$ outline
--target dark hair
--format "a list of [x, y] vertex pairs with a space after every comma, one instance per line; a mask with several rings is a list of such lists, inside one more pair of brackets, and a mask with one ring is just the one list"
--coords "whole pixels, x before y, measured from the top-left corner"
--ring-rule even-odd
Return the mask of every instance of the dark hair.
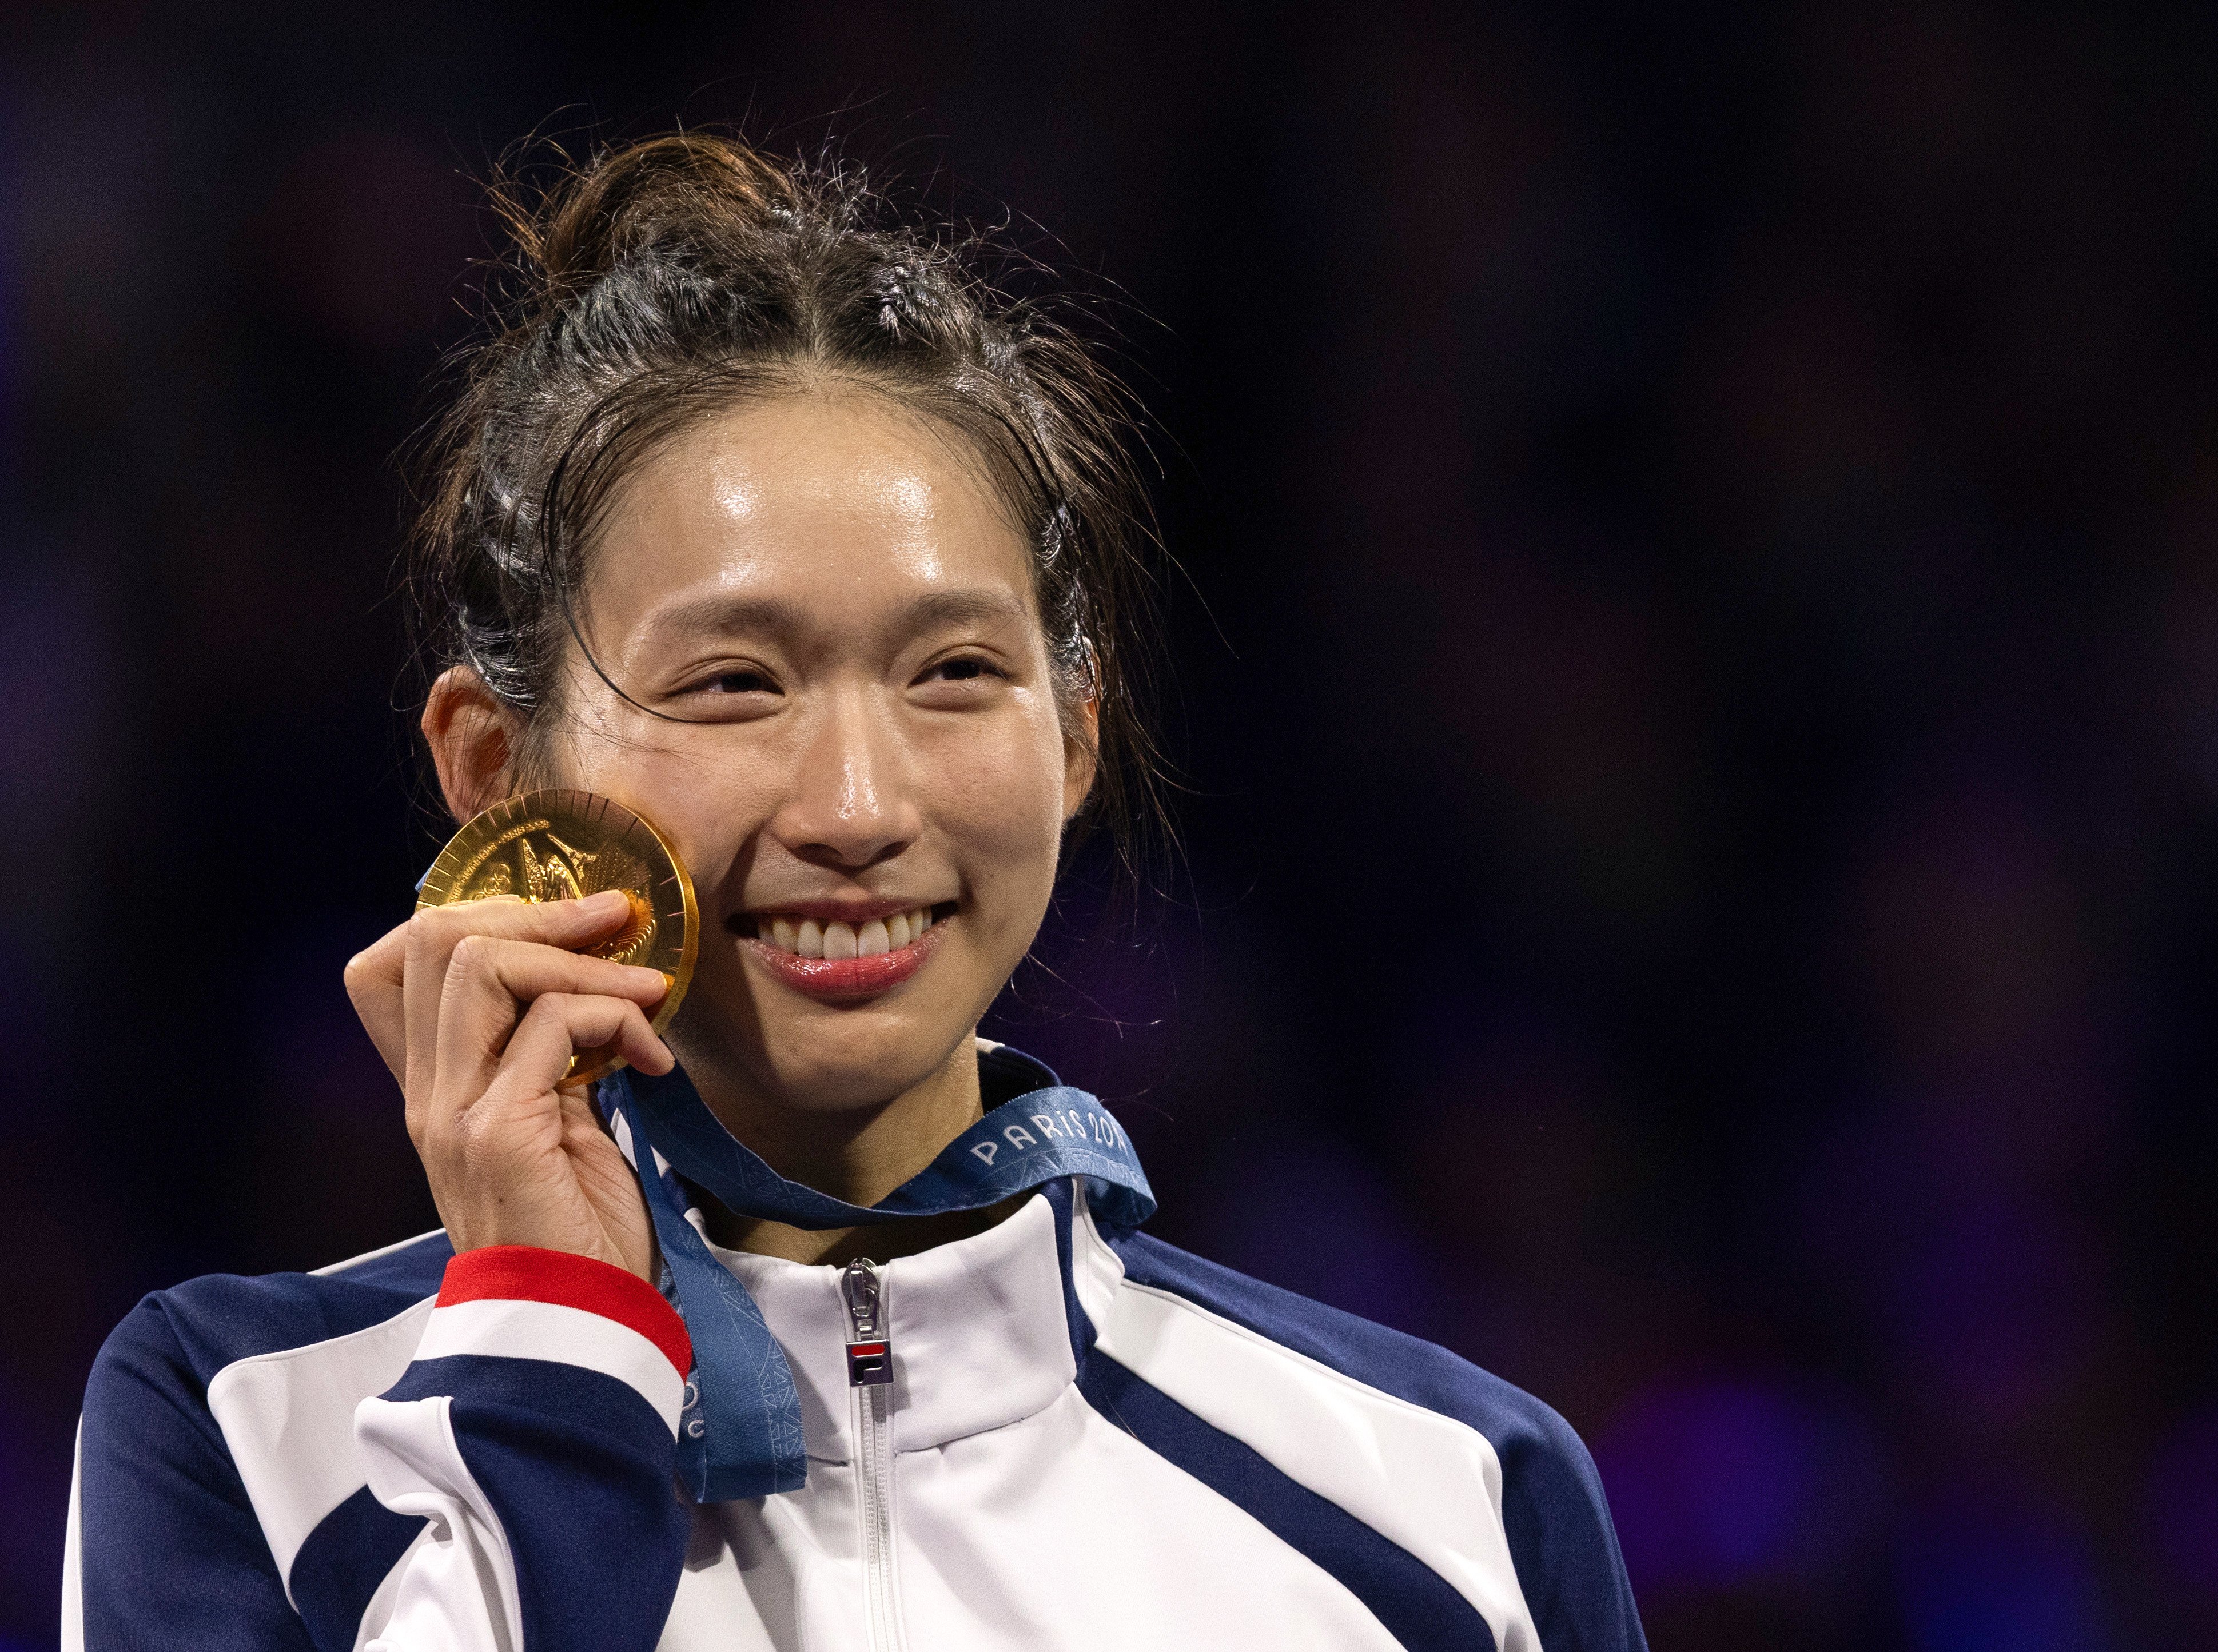
[[634, 142], [573, 165], [558, 153], [554, 182], [536, 189], [505, 167], [491, 194], [514, 249], [490, 268], [481, 335], [455, 358], [460, 388], [431, 446], [409, 585], [422, 661], [431, 672], [465, 664], [536, 730], [554, 704], [563, 649], [579, 635], [574, 606], [598, 517], [616, 484], [659, 445], [737, 399], [843, 381], [883, 394], [965, 437], [1031, 546], [1034, 584], [1066, 730], [1084, 737], [1072, 711], [1089, 696], [1098, 702], [1097, 779], [1085, 816], [1105, 820], [1128, 875], [1165, 823], [1162, 772], [1140, 705], [1151, 662], [1155, 528], [1136, 462], [1138, 408], [1082, 328], [1086, 312], [1069, 297], [1013, 297], [992, 272], [1042, 270], [993, 236], [920, 220], [873, 189], [859, 168], [837, 159], [781, 161], [726, 134], [690, 133]]

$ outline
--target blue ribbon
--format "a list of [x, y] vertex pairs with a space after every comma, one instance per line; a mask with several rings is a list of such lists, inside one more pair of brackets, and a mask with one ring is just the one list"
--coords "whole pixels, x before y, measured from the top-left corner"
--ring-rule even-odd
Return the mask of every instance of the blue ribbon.
[[989, 1206], [1048, 1180], [1085, 1177], [1090, 1205], [1112, 1228], [1134, 1228], [1153, 1214], [1155, 1201], [1127, 1135], [1091, 1094], [1060, 1084], [1046, 1067], [1006, 1047], [981, 1051], [981, 1082], [988, 1097], [1010, 1094], [944, 1149], [931, 1165], [874, 1207], [858, 1206], [782, 1177], [718, 1122], [680, 1068], [660, 1077], [625, 1069], [600, 1080], [596, 1091], [605, 1117], [624, 1120], [678, 1309], [687, 1322], [697, 1365], [679, 1425], [678, 1474], [694, 1500], [706, 1503], [801, 1488], [807, 1471], [798, 1398], [787, 1359], [748, 1291], [713, 1254], [685, 1215], [689, 1202], [679, 1176], [706, 1191], [733, 1212], [812, 1229], [852, 1227]]

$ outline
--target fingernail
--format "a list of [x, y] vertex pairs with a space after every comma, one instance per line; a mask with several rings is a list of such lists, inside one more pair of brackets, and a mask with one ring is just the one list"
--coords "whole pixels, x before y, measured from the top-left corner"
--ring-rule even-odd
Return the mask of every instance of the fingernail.
[[618, 909], [614, 903], [622, 903], [623, 906], [629, 908], [629, 898], [623, 890], [611, 889], [601, 891], [585, 898], [580, 905], [587, 910], [602, 911], [611, 911]]

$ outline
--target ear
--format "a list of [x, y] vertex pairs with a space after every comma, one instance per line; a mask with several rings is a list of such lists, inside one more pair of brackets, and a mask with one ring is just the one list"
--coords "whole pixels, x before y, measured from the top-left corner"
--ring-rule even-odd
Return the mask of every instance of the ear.
[[1063, 793], [1063, 818], [1066, 823], [1075, 817], [1088, 796], [1098, 771], [1099, 702], [1090, 696], [1075, 707], [1064, 733], [1065, 777]]
[[419, 723], [431, 751], [448, 807], [457, 823], [467, 820], [507, 794], [515, 752], [523, 734], [522, 722], [514, 711], [498, 698], [471, 667], [457, 665], [443, 672], [431, 689]]

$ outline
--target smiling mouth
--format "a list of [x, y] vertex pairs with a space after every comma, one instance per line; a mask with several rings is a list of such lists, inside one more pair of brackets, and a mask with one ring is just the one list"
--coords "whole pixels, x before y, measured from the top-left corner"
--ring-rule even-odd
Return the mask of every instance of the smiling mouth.
[[889, 990], [914, 974], [937, 945], [957, 905], [950, 901], [939, 906], [914, 908], [857, 922], [772, 912], [738, 915], [727, 921], [765, 967], [785, 985], [812, 997], [829, 999], [868, 998]]
[[804, 959], [835, 961], [884, 955], [913, 944], [942, 918], [952, 913], [952, 902], [939, 907], [920, 907], [858, 923], [765, 913], [751, 915], [754, 937], [777, 950]]

